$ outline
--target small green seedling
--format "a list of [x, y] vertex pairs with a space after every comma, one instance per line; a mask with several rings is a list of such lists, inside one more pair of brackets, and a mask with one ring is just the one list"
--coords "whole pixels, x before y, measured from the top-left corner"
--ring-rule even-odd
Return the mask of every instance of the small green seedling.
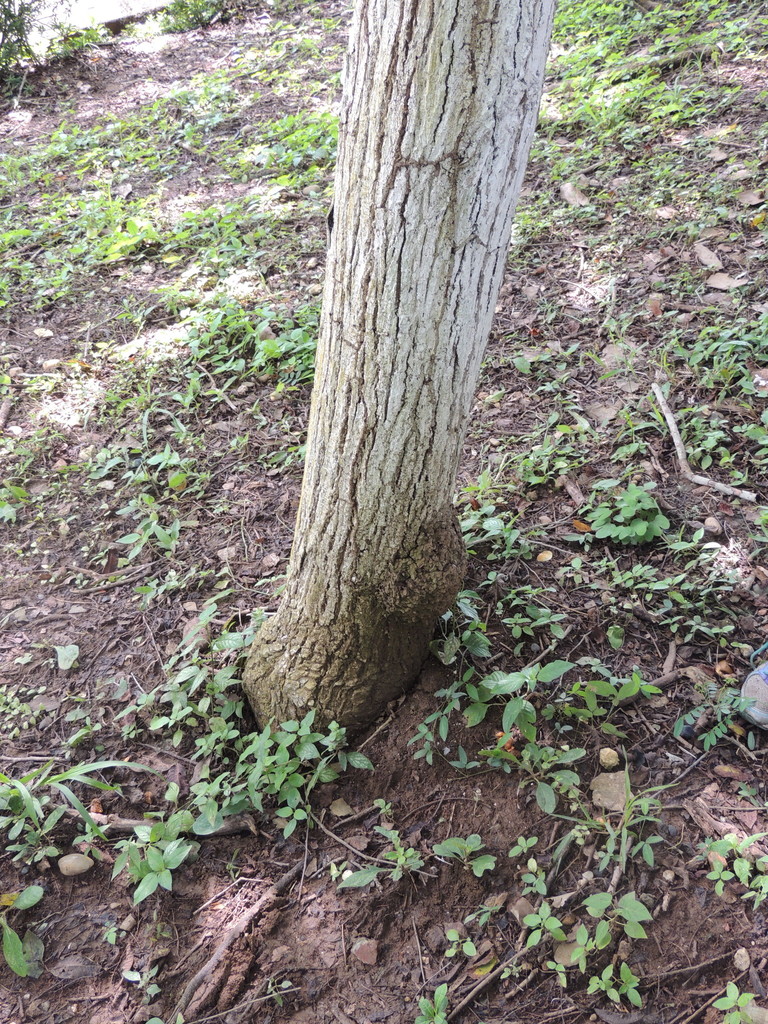
[[468, 957], [475, 955], [477, 951], [476, 946], [470, 938], [462, 939], [458, 930], [454, 929], [446, 929], [446, 937], [449, 943], [444, 955], [449, 958], [455, 956], [460, 949]]
[[624, 996], [636, 1007], [642, 1007], [642, 999], [637, 989], [640, 980], [626, 963], [622, 962], [620, 966], [619, 979], [614, 979], [614, 964], [608, 964], [601, 974], [590, 977], [587, 991], [590, 995], [602, 990], [611, 1001], [618, 1004]]
[[713, 1003], [715, 1009], [726, 1011], [722, 1024], [739, 1024], [751, 1022], [754, 1018], [745, 1008], [754, 1000], [754, 993], [742, 993], [735, 983], [729, 982], [726, 988], [726, 994]]
[[447, 1024], [448, 1020], [447, 1010], [448, 1006], [447, 984], [442, 984], [435, 990], [433, 1000], [425, 997], [419, 999], [419, 1013], [416, 1017], [414, 1024]]
[[399, 832], [393, 829], [387, 829], [381, 826], [376, 826], [375, 830], [388, 839], [392, 844], [393, 849], [383, 852], [381, 859], [392, 862], [392, 867], [378, 866], [374, 865], [351, 873], [339, 883], [338, 888], [360, 888], [375, 880], [380, 874], [385, 873], [393, 881], [399, 881], [406, 872], [418, 871], [425, 863], [414, 848], [404, 848]]
[[179, 837], [180, 833], [192, 829], [193, 817], [189, 811], [180, 811], [172, 815], [167, 822], [157, 822], [152, 825], [134, 826], [135, 837], [122, 841], [115, 846], [121, 851], [115, 862], [112, 877], [116, 876], [126, 869], [131, 880], [137, 884], [134, 896], [134, 905], [143, 901], [159, 887], [170, 891], [172, 887], [172, 874], [188, 857], [199, 849], [199, 844]]
[[471, 870], [476, 877], [480, 877], [487, 871], [493, 870], [496, 865], [496, 859], [493, 855], [472, 856], [486, 846], [478, 834], [473, 834], [463, 839], [456, 837], [451, 837], [440, 843], [434, 845], [433, 852], [436, 856], [459, 860], [466, 870]]

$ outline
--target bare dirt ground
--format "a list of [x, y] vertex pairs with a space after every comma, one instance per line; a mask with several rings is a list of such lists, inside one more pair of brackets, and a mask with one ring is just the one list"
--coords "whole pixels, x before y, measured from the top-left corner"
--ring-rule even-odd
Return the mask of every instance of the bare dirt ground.
[[[53, 855], [28, 864], [0, 854], [0, 891], [10, 894], [34, 882], [46, 891], [38, 906], [7, 917], [21, 935], [29, 927], [46, 944], [39, 977], [19, 978], [0, 965], [0, 1023], [109, 1024], [160, 1018], [169, 1024], [183, 1002], [185, 1021], [413, 1024], [420, 999], [447, 983], [453, 1019], [469, 1022], [706, 1022], [723, 1020], [711, 1004], [731, 981], [766, 1005], [768, 946], [764, 908], [742, 898], [748, 887], [732, 877], [718, 894], [699, 846], [704, 839], [766, 832], [765, 734], [729, 718], [718, 743], [706, 750], [699, 735], [720, 720], [708, 694], [748, 671], [748, 654], [768, 640], [765, 547], [755, 542], [760, 507], [682, 479], [665, 429], [646, 430], [662, 324], [691, 339], [713, 309], [758, 315], [766, 296], [760, 237], [704, 236], [728, 274], [750, 273], [750, 288], [740, 293], [701, 287], [694, 298], [664, 286], [664, 274], [696, 273], [690, 238], [657, 236], [629, 227], [617, 271], [601, 276], [633, 164], [585, 168], [577, 188], [599, 192], [601, 213], [592, 220], [563, 219], [550, 236], [521, 245], [520, 259], [510, 261], [461, 475], [463, 515], [479, 511], [492, 494], [492, 517], [515, 513], [530, 535], [527, 553], [489, 557], [489, 532], [475, 544], [467, 587], [522, 593], [557, 617], [558, 630], [517, 633], [491, 599], [482, 612], [493, 656], [481, 669], [513, 672], [549, 658], [601, 660], [617, 676], [659, 681], [660, 695], [615, 706], [612, 737], [587, 716], [579, 731], [583, 792], [600, 772], [599, 749], [615, 746], [634, 795], [669, 785], [645, 832], [658, 837], [652, 864], [639, 855], [603, 858], [612, 829], [628, 819], [594, 805], [588, 827], [556, 858], [557, 845], [573, 825], [567, 801], [545, 814], [517, 771], [457, 770], [447, 759], [494, 745], [499, 713], [471, 729], [455, 713], [431, 763], [413, 757], [418, 726], [442, 704], [434, 694], [455, 682], [457, 667], [431, 658], [413, 690], [358, 745], [376, 766], [317, 788], [312, 801], [320, 825], [283, 838], [281, 821], [269, 813], [239, 816], [231, 833], [201, 838], [198, 858], [175, 871], [172, 892], [159, 891], [137, 906], [125, 875], [110, 880], [115, 848], [96, 840], [101, 859], [84, 877], [62, 877]], [[199, 416], [200, 462], [210, 475], [194, 509], [197, 527], [177, 550], [179, 565], [196, 565], [202, 581], [141, 608], [133, 591], [163, 560], [149, 551], [118, 571], [121, 532], [110, 491], [76, 477], [58, 491], [51, 482], [127, 429], [97, 417], [99, 373], [83, 369], [101, 343], [131, 344], [136, 334], [109, 313], [124, 300], [152, 300], [171, 272], [153, 261], [102, 277], [77, 302], [15, 308], [2, 329], [3, 361], [16, 389], [4, 429], [32, 451], [23, 480], [39, 511], [10, 526], [3, 552], [0, 651], [1, 684], [33, 710], [27, 729], [4, 731], [0, 768], [16, 778], [53, 758], [59, 771], [79, 761], [117, 759], [153, 770], [111, 772], [123, 793], [105, 792], [88, 806], [114, 840], [149, 813], [168, 810], [162, 794], [175, 781], [183, 800], [201, 777], [201, 761], [187, 738], [174, 747], [170, 730], [148, 730], [149, 710], [114, 720], [167, 678], [163, 667], [194, 629], [219, 577], [236, 585], [217, 610], [215, 624], [246, 622], [256, 608], [272, 609], [289, 551], [301, 466], [268, 461], [288, 438], [301, 441], [309, 386], [278, 392], [273, 379], [256, 380]], [[17, 156], [48, 140], [64, 120], [73, 131], [142, 109], [194, 75], [227, 70], [238, 53], [267, 39], [276, 22], [267, 7], [242, 21], [167, 37], [125, 39], [29, 77], [27, 93], [0, 118], [2, 148]], [[643, 440], [638, 463], [692, 554], [704, 542], [718, 547], [719, 573], [731, 582], [699, 632], [672, 629], [655, 592], [633, 590], [614, 605], [602, 546], [580, 547], [581, 509], [593, 483], [616, 472], [610, 456], [624, 409], [632, 409], [621, 443]], [[506, 856], [520, 836], [539, 836], [536, 857], [549, 883], [548, 900], [568, 933], [585, 917], [581, 902], [596, 890], [637, 894], [651, 915], [645, 940], [618, 936], [596, 963], [627, 962], [641, 981], [644, 1009], [620, 1009], [569, 967], [568, 988], [559, 986], [550, 948], [524, 946], [531, 929], [521, 925], [524, 861]], [[297, 250], [267, 253], [262, 282], [268, 300], [290, 308], [316, 293], [322, 270], [324, 202], [287, 216]], [[738, 121], [743, 150], [759, 143], [768, 78], [764, 65], [725, 58], [703, 74], [744, 85], [740, 100], [695, 134], [712, 139]], [[388, 823], [425, 862], [422, 870], [356, 890], [338, 890], [331, 865], [361, 867], [391, 848], [373, 827]], [[212, 165], [198, 151], [165, 184], [165, 197], [183, 209], [248, 195], [248, 181], [212, 182]], [[550, 422], [590, 425], [569, 450], [554, 444], [545, 473], [520, 475], [518, 457], [564, 399], [575, 416]], [[238, 79], [237, 90], [254, 93], [240, 129], [301, 109], [301, 99], [278, 84]], [[497, 866], [480, 877], [430, 853], [436, 841], [478, 833]], [[709, 404], [720, 416], [738, 415], [715, 386], [705, 392], [671, 349], [678, 408]], [[615, 573], [649, 565], [659, 581], [686, 574], [678, 552], [613, 549]], [[648, 161], [683, 150], [693, 173], [715, 174], [672, 128], [644, 145]], [[543, 155], [533, 155], [523, 205], [543, 190], [562, 206]], [[31, 395], [16, 387], [48, 365], [54, 375], [48, 392]], [[475, 941], [473, 954], [445, 957], [450, 927]], [[59, 403], [72, 410], [42, 444], [35, 431]], [[75, 814], [59, 823], [55, 845], [63, 852], [79, 832]], [[247, 463], [226, 443], [247, 430], [257, 459]], [[672, 734], [676, 718], [700, 703], [706, 705], [683, 735]], [[539, 740], [557, 748], [569, 737], [543, 720]], [[131, 402], [130, 363], [108, 370]], [[52, 650], [77, 645], [76, 665], [62, 669]], [[471, 490], [487, 467], [504, 488]], [[462, 922], [482, 905], [495, 907], [488, 924]], [[67, 742], [86, 714], [90, 735], [81, 746]], [[328, 47], [343, 43], [343, 20], [326, 29]], [[92, 561], [95, 523], [107, 562]], [[32, 184], [20, 199], [33, 209], [42, 186]], [[626, 314], [629, 328], [619, 341], [612, 327]], [[748, 482], [765, 494], [763, 467]], [[342, 20], [342, 7], [328, 3], [324, 16]], [[256, 403], [269, 414], [252, 422]], [[608, 313], [603, 288], [614, 288]], [[710, 532], [690, 540], [706, 520]]]

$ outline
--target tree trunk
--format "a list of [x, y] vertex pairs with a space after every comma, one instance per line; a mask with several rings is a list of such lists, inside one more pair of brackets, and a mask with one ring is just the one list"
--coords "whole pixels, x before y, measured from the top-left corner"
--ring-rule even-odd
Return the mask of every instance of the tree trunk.
[[512, 221], [536, 120], [555, 0], [359, 0], [352, 27], [342, 106], [333, 227], [329, 252], [302, 492], [287, 582], [278, 611], [256, 635], [243, 684], [260, 722], [300, 717], [314, 707], [317, 723], [361, 727], [376, 719], [386, 703], [404, 692], [418, 675], [437, 617], [449, 608], [462, 582], [465, 553], [451, 504], [460, 453], [507, 256]]

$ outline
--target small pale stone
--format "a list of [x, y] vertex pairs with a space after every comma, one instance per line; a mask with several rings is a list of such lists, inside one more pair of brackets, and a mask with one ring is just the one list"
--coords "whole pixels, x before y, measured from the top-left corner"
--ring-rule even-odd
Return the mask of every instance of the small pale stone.
[[129, 933], [136, 927], [137, 921], [136, 917], [133, 914], [129, 914], [122, 920], [118, 926], [119, 930]]
[[525, 917], [533, 913], [535, 909], [529, 900], [525, 897], [518, 897], [510, 907], [511, 912], [518, 924], [522, 926], [523, 920]]
[[736, 970], [740, 972], [748, 970], [751, 965], [751, 958], [747, 948], [741, 947], [734, 952], [733, 963]]
[[704, 520], [704, 528], [709, 533], [716, 536], [722, 534], [723, 530], [722, 526], [718, 520], [714, 517], [710, 516]]
[[53, 358], [43, 361], [41, 368], [44, 372], [49, 372], [61, 365], [62, 361], [58, 359]]
[[556, 963], [566, 967], [573, 967], [573, 952], [580, 944], [574, 941], [557, 943], [554, 947], [553, 952], [553, 958]]
[[665, 882], [670, 883], [674, 882], [676, 877], [674, 871], [670, 869], [667, 869], [662, 872], [662, 877]]
[[602, 807], [610, 811], [620, 811], [624, 809], [626, 802], [626, 797], [624, 773], [600, 773], [591, 781], [592, 797], [593, 801], [597, 806]]
[[62, 875], [69, 877], [77, 876], [87, 872], [94, 866], [94, 861], [89, 857], [83, 854], [73, 853], [61, 857], [58, 862], [58, 867]]
[[330, 808], [330, 813], [336, 817], [345, 817], [354, 813], [353, 808], [342, 798], [338, 798], [331, 803]]
[[742, 1012], [745, 1018], [752, 1024], [768, 1024], [768, 1010], [758, 1006], [752, 1001], [742, 1008]]
[[619, 766], [620, 760], [618, 753], [612, 748], [605, 747], [600, 749], [599, 754], [599, 758], [600, 766], [606, 770], [611, 770]]
[[362, 963], [371, 966], [376, 964], [378, 957], [378, 944], [377, 940], [361, 939], [354, 943], [351, 951], [353, 956]]

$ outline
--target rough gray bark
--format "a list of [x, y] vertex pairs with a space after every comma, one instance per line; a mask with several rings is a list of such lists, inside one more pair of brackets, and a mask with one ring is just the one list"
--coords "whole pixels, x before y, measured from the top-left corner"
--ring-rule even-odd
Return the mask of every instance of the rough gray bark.
[[359, 0], [352, 28], [342, 108], [334, 207], [303, 487], [287, 583], [278, 612], [257, 634], [243, 683], [259, 720], [300, 717], [313, 707], [321, 724], [333, 719], [355, 728], [369, 723], [417, 676], [437, 617], [450, 606], [461, 583], [465, 555], [450, 503], [460, 452], [507, 255], [512, 221], [537, 115], [554, 0]]

